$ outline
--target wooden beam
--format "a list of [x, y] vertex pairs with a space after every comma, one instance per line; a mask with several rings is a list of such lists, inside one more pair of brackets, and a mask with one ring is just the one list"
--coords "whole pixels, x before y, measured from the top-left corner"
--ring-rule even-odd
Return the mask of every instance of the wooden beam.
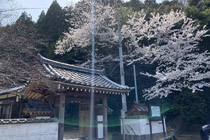
[[32, 97], [38, 93], [32, 92], [31, 92], [29, 96], [26, 98], [28, 98], [31, 99], [29, 98], [34, 99]]
[[60, 100], [59, 105], [59, 127], [58, 140], [63, 140], [64, 132], [64, 124], [65, 110], [65, 94], [61, 94], [60, 97], [59, 102]]
[[19, 111], [19, 118], [23, 118], [22, 117], [23, 103], [21, 101], [19, 107], [20, 108]]
[[[67, 98], [68, 97], [73, 97], [78, 98], [79, 97], [84, 98], [84, 97], [89, 100], [90, 97], [90, 93], [86, 93], [82, 92], [80, 93], [74, 92], [70, 92], [66, 91], [68, 92], [63, 92], [66, 93]], [[95, 98], [103, 98], [104, 95], [102, 94], [95, 94]]]
[[24, 93], [24, 99], [28, 98], [32, 93], [31, 91]]
[[43, 97], [43, 95], [41, 94], [38, 95], [33, 98], [36, 99], [40, 99], [38, 98]]
[[83, 102], [88, 101], [90, 100], [86, 98], [76, 97], [77, 98], [73, 97], [67, 97], [66, 100], [67, 102], [76, 101], [80, 102], [78, 101]]
[[37, 99], [38, 97], [42, 97], [43, 95], [39, 93], [37, 93], [32, 96], [30, 97], [33, 99]]
[[108, 96], [104, 95], [103, 102], [103, 108], [104, 112], [103, 110], [103, 116], [104, 130], [104, 140], [108, 140], [108, 123], [107, 119], [108, 109], [107, 111], [108, 107], [107, 102], [107, 97]]
[[0, 99], [5, 99], [9, 98], [16, 97], [16, 95], [11, 93], [7, 94], [0, 95]]
[[10, 105], [9, 118], [10, 119], [11, 119], [12, 113], [12, 103], [11, 101]]

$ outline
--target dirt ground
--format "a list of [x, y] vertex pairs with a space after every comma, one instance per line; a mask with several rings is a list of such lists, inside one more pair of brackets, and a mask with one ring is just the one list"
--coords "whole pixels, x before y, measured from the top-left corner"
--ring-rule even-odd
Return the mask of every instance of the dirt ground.
[[64, 140], [79, 140], [79, 131], [77, 130], [68, 130], [64, 132]]
[[[79, 140], [79, 131], [77, 130], [68, 130], [64, 132], [64, 140]], [[177, 140], [201, 140], [199, 135], [195, 135], [197, 134], [193, 135], [181, 135], [175, 138], [177, 138]], [[111, 135], [109, 133], [109, 139], [111, 139]]]
[[[72, 130], [65, 130], [64, 135], [64, 140], [79, 140], [79, 130], [74, 130], [70, 129]], [[109, 139], [111, 139], [112, 135], [111, 131], [110, 133], [109, 131]]]

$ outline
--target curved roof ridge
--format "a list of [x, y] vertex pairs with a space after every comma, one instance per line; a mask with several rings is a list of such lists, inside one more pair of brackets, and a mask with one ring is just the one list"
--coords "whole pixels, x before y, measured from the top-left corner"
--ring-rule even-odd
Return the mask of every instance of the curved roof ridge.
[[102, 77], [106, 80], [115, 85], [124, 89], [129, 89], [129, 87], [128, 86], [124, 86], [117, 83], [111, 80], [107, 77], [103, 75], [99, 75]]
[[20, 86], [12, 88], [1, 90], [0, 89], [0, 94], [8, 93], [11, 92], [19, 90], [23, 90], [21, 89], [25, 88], [26, 85], [21, 85], [23, 86]]
[[[40, 57], [40, 61], [44, 64], [52, 65], [57, 67], [60, 68], [68, 69], [87, 73], [92, 73], [92, 69], [81, 67], [70, 64], [64, 63], [49, 59], [44, 57], [40, 54], [37, 55]], [[104, 70], [95, 70], [97, 69], [94, 70], [95, 74], [104, 75]]]

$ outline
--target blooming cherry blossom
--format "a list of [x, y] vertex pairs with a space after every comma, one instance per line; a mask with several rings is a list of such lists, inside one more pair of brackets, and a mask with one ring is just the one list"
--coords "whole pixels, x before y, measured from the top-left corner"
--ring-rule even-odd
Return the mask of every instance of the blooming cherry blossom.
[[[196, 91], [203, 91], [203, 87], [210, 87], [210, 83], [208, 81], [210, 78], [210, 56], [208, 52], [199, 53], [198, 45], [201, 38], [206, 36], [207, 30], [204, 29], [200, 30], [198, 25], [196, 26], [195, 22], [191, 19], [186, 17], [184, 13], [180, 11], [172, 11], [168, 14], [161, 15], [157, 14], [152, 14], [150, 20], [144, 20], [145, 16], [140, 17], [135, 15], [128, 20], [129, 25], [124, 25], [123, 30], [128, 31], [132, 41], [131, 42], [128, 47], [134, 47], [134, 49], [128, 57], [130, 56], [129, 63], [130, 65], [138, 61], [142, 61], [149, 64], [157, 63], [156, 74], [142, 73], [141, 74], [157, 79], [156, 84], [152, 87], [148, 89], [144, 90], [144, 95], [146, 99], [150, 99], [154, 98], [158, 96], [162, 97], [166, 97], [174, 91], [181, 91], [185, 88], [190, 89], [193, 93]], [[140, 47], [139, 42], [145, 38], [150, 44]]]

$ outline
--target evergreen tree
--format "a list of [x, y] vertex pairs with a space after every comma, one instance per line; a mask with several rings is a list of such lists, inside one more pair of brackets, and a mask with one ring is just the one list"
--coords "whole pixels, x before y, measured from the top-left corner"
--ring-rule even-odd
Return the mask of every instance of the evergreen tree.
[[34, 24], [32, 20], [32, 17], [25, 12], [23, 12], [19, 18], [17, 20], [15, 24], [19, 24], [30, 25]]
[[202, 0], [188, 0], [188, 5], [190, 6], [194, 6], [198, 5], [198, 3]]
[[204, 0], [205, 6], [206, 4], [209, 8], [210, 6], [210, 0]]
[[184, 3], [181, 2], [181, 0], [176, 1], [178, 0], [174, 0], [172, 1], [165, 1], [160, 4], [159, 3], [159, 7], [157, 11], [160, 13], [168, 13], [172, 10], [176, 11], [179, 10], [177, 11], [181, 10], [181, 12], [184, 8]]
[[[54, 53], [55, 45], [56, 41], [63, 35], [63, 32], [67, 31], [69, 27], [69, 23], [66, 22], [66, 19], [69, 19], [71, 15], [69, 13], [71, 12], [71, 8], [64, 7], [66, 8], [62, 9], [56, 0], [54, 0], [50, 7], [49, 8], [46, 14], [44, 13], [46, 12], [42, 11], [37, 22], [36, 27], [37, 30], [41, 37], [47, 40], [47, 47], [40, 53], [45, 56], [52, 59], [56, 59], [57, 58]], [[43, 46], [39, 46], [42, 47], [43, 49]]]
[[156, 0], [146, 0], [143, 2], [147, 5], [151, 5], [156, 4]]
[[44, 11], [43, 10], [39, 16], [39, 18], [37, 22], [37, 30], [38, 32], [43, 34], [43, 30], [42, 32], [43, 29], [43, 26], [46, 26], [44, 24], [44, 20], [46, 15]]
[[[15, 30], [14, 31], [21, 36], [23, 36], [20, 34], [33, 34], [33, 36], [36, 32], [35, 28], [35, 24], [32, 20], [32, 19], [31, 15], [29, 15], [25, 12], [23, 12], [19, 18], [17, 20], [13, 26]], [[26, 37], [27, 39], [27, 36]]]
[[188, 17], [190, 17], [194, 19], [197, 19], [201, 25], [207, 25], [209, 29], [210, 27], [210, 0], [188, 0], [188, 2], [189, 6], [185, 9], [185, 11]]
[[57, 2], [58, 1], [54, 0], [50, 7], [49, 8], [46, 14], [46, 16], [43, 11], [39, 17], [37, 24], [37, 28], [38, 32], [47, 37], [49, 38], [51, 42], [54, 42], [61, 36], [63, 32], [67, 30], [66, 28], [67, 28], [66, 24], [67, 24], [65, 20], [65, 13]]
[[122, 1], [120, 0], [96, 0], [96, 2], [101, 2], [105, 4], [105, 5], [109, 4], [107, 5], [114, 6], [118, 6], [122, 4]]
[[141, 1], [137, 0], [130, 0], [129, 4], [129, 8], [130, 6], [134, 11], [138, 11], [142, 9], [143, 7], [143, 3]]

